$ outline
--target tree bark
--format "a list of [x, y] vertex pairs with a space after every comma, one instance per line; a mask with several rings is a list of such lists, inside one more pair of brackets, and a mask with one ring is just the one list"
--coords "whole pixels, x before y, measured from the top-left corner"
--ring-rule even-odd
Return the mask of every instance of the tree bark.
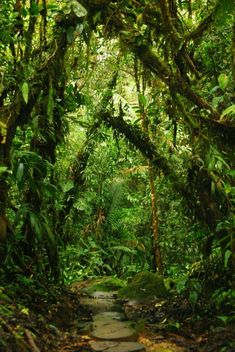
[[233, 100], [235, 104], [235, 23], [234, 21], [233, 27], [233, 31], [232, 48], [232, 69], [233, 85]]
[[[156, 194], [154, 169], [153, 169], [151, 160], [147, 159], [146, 161], [148, 165], [148, 171], [149, 181], [151, 200], [152, 224], [152, 244], [153, 264], [153, 268], [154, 272], [163, 273], [163, 268], [162, 257], [159, 242], [159, 235], [158, 218], [157, 207]], [[141, 113], [142, 125], [142, 129], [146, 136], [151, 140], [149, 134], [149, 120], [147, 114], [147, 108], [139, 102], [139, 106]], [[142, 90], [144, 94], [145, 88], [146, 83], [144, 70], [143, 69], [142, 78]], [[136, 84], [138, 93], [141, 92], [139, 84], [139, 80], [136, 76]], [[135, 73], [138, 74], [138, 72]]]
[[148, 162], [149, 168], [149, 179], [151, 195], [151, 201], [152, 217], [152, 221], [153, 241], [153, 264], [154, 270], [159, 272], [160, 273], [164, 272], [163, 271], [163, 265], [161, 252], [159, 244], [159, 237], [158, 218], [156, 202], [156, 190], [154, 182], [154, 171], [150, 161]]
[[[12, 141], [14, 137], [16, 129], [16, 125], [14, 124], [7, 128], [7, 131], [6, 140], [1, 142], [0, 145], [0, 166], [4, 166], [8, 168], [10, 168], [11, 167], [10, 162], [10, 157]], [[0, 216], [5, 216], [6, 212], [7, 203], [8, 195], [8, 187], [7, 178], [8, 174], [7, 173], [3, 173], [1, 174], [0, 187]]]

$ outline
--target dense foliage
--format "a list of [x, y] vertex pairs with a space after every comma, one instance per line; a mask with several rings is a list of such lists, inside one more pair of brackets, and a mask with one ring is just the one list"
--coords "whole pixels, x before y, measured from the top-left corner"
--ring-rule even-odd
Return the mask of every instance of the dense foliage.
[[165, 298], [145, 314], [155, 321], [167, 316], [166, 324], [172, 329], [178, 329], [183, 321], [193, 323], [202, 317], [209, 328], [218, 326], [229, 330], [218, 330], [219, 338], [223, 337], [220, 352], [233, 350], [229, 327], [235, 321], [235, 180], [235, 37], [234, 0], [0, 0], [0, 302], [0, 349], [16, 351], [36, 350], [33, 333], [42, 350], [58, 350], [59, 328], [71, 323], [78, 311], [78, 297], [66, 291], [62, 297], [57, 285], [70, 284], [78, 280], [95, 279], [91, 291], [107, 288], [118, 289], [130, 278], [130, 284], [119, 292], [121, 296], [135, 298], [139, 295], [148, 300], [157, 296]]
[[[69, 282], [79, 279], [105, 275], [114, 275], [127, 278], [137, 272], [145, 270], [158, 271], [174, 277], [183, 275], [195, 263], [208, 265], [210, 273], [203, 272], [203, 280], [210, 276], [227, 278], [216, 289], [232, 290], [234, 285], [235, 253], [235, 223], [234, 212], [235, 190], [234, 175], [235, 107], [235, 30], [233, 1], [163, 0], [150, 1], [64, 0], [2, 0], [0, 6], [0, 245], [1, 275], [4, 280], [16, 278], [44, 279]], [[192, 297], [201, 293], [203, 283], [197, 284], [201, 279], [196, 277]]]

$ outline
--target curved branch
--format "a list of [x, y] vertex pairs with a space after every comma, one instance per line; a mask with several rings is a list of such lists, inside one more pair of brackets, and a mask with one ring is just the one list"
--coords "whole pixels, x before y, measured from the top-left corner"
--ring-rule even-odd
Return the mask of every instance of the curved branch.
[[215, 10], [214, 8], [214, 11], [203, 20], [193, 31], [186, 36], [184, 40], [185, 42], [186, 43], [190, 41], [191, 40], [195, 41], [195, 40], [199, 39], [202, 35], [209, 27], [209, 25], [213, 22]]
[[[114, 15], [109, 23], [109, 24], [118, 30], [122, 41], [126, 44], [129, 49], [136, 53], [139, 58], [143, 63], [147, 67], [161, 79], [169, 88], [182, 96], [201, 109], [208, 111], [208, 115], [212, 120], [219, 121], [220, 119], [220, 113], [213, 108], [208, 101], [207, 101], [191, 88], [189, 83], [178, 73], [171, 70], [170, 67], [158, 58], [149, 45], [136, 43], [134, 34], [135, 30], [127, 25], [119, 15], [117, 19]], [[169, 9], [166, 0], [161, 0], [160, 4], [163, 18], [165, 25], [170, 26], [173, 34], [173, 39], [179, 40], [178, 33], [169, 18]], [[200, 33], [204, 31], [212, 21], [216, 6], [213, 12], [190, 34], [186, 38], [185, 40], [196, 39]], [[83, 5], [91, 11], [95, 8], [101, 8], [101, 6], [106, 6], [106, 13], [109, 9], [109, 7], [106, 0], [96, 0], [96, 2], [88, 1]], [[195, 70], [193, 63], [186, 57], [187, 64], [192, 68], [190, 69]], [[232, 122], [227, 122], [227, 125], [234, 127]], [[118, 20], [118, 26], [115, 24]], [[167, 9], [167, 13], [163, 12]]]
[[172, 21], [171, 14], [166, 0], [160, 0], [160, 5], [163, 21], [167, 35], [173, 47], [173, 48], [177, 48], [179, 45], [181, 40], [179, 35]]
[[103, 111], [101, 118], [108, 126], [113, 128], [119, 132], [119, 133], [124, 135], [126, 139], [138, 149], [147, 159], [151, 160], [152, 164], [163, 172], [165, 176], [167, 176], [172, 180], [176, 180], [177, 177], [165, 158], [158, 152], [154, 144], [152, 143], [147, 135], [145, 135], [141, 129], [136, 126], [132, 126], [125, 121], [122, 116], [115, 117], [108, 111]]
[[146, 66], [154, 73], [170, 88], [176, 92], [179, 93], [190, 101], [197, 106], [202, 109], [208, 110], [209, 114], [213, 119], [218, 120], [220, 119], [220, 114], [212, 108], [210, 104], [198, 94], [194, 91], [192, 89], [187, 82], [183, 79], [181, 75], [172, 72], [166, 64], [162, 62], [152, 50], [146, 45], [137, 46], [133, 47], [133, 49], [138, 55], [140, 59], [143, 63]]
[[233, 81], [234, 97], [234, 102], [235, 100], [235, 22], [234, 20], [233, 28], [233, 32], [232, 47], [232, 69]]

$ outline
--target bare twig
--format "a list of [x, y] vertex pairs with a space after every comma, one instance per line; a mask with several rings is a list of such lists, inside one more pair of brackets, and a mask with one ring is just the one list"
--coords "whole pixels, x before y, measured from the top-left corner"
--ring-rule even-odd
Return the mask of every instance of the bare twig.
[[25, 334], [29, 344], [31, 348], [32, 352], [40, 352], [40, 351], [36, 345], [32, 336], [29, 330], [27, 329], [25, 329]]

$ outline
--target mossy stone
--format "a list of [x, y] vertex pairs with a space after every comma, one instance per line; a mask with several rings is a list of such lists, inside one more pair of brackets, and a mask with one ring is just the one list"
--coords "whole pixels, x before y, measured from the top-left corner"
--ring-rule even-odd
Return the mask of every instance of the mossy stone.
[[102, 277], [104, 278], [96, 279], [90, 283], [90, 285], [83, 290], [85, 292], [90, 295], [97, 291], [106, 292], [113, 291], [117, 291], [125, 285], [125, 283], [123, 280], [113, 277]]
[[165, 287], [163, 278], [159, 274], [145, 271], [146, 272], [141, 272], [136, 275], [127, 285], [119, 290], [118, 294], [120, 298], [124, 298], [142, 300], [147, 300], [157, 298], [163, 298], [167, 296], [167, 291]]

